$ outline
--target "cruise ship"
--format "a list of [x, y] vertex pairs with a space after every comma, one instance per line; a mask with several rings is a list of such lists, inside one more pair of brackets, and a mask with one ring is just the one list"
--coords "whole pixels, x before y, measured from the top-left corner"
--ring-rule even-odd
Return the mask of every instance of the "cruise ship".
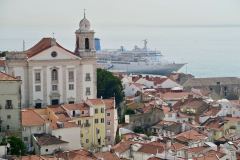
[[142, 48], [135, 46], [133, 50], [125, 50], [123, 46], [121, 46], [121, 48], [117, 50], [107, 50], [99, 51], [97, 54], [97, 62], [99, 67], [102, 68], [115, 72], [121, 72], [137, 74], [150, 74], [163, 75], [167, 75], [173, 72], [176, 72], [182, 68], [186, 63], [171, 63], [165, 60], [164, 59], [162, 54], [158, 51], [149, 50], [147, 47], [147, 40], [144, 40], [144, 47]]

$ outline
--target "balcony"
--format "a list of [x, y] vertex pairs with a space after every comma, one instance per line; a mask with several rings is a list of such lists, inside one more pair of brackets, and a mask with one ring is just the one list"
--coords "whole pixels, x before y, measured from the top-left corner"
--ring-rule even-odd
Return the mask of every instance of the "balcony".
[[11, 105], [5, 105], [5, 109], [13, 109], [13, 106]]

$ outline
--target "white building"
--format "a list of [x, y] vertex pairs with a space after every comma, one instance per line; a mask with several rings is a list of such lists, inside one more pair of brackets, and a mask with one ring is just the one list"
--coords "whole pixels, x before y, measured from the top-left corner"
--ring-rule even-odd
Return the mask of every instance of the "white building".
[[23, 52], [13, 52], [8, 54], [6, 60], [6, 69], [8, 73], [22, 79], [22, 87], [21, 85], [22, 97], [21, 102], [23, 107], [35, 106], [37, 108], [41, 108], [42, 106], [59, 104], [64, 103], [78, 103], [88, 98], [92, 99], [96, 97], [96, 58], [94, 44], [94, 31], [90, 29], [90, 24], [84, 14], [84, 18], [80, 21], [79, 28], [75, 33], [76, 35], [76, 45], [75, 52], [72, 52], [66, 49], [56, 42], [55, 38], [44, 38], [31, 48]]

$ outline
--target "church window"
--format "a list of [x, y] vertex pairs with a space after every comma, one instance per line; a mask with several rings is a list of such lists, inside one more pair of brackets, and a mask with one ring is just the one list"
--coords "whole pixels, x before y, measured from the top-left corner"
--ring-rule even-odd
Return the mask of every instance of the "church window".
[[90, 88], [91, 87], [87, 87], [86, 90], [86, 95], [91, 95]]
[[91, 81], [90, 73], [86, 73], [85, 81]]
[[89, 49], [89, 39], [87, 38], [85, 38], [85, 49]]
[[69, 82], [73, 82], [74, 80], [74, 71], [69, 71], [69, 75], [68, 79], [69, 77]]
[[52, 91], [57, 91], [58, 90], [58, 86], [56, 85], [52, 85]]
[[54, 57], [58, 56], [57, 55], [57, 53], [58, 52], [55, 51], [51, 52], [51, 56]]
[[35, 72], [35, 82], [40, 82], [41, 80], [41, 76], [40, 72]]
[[69, 90], [74, 90], [74, 84], [69, 84]]
[[56, 69], [53, 69], [52, 72], [52, 81], [57, 81], [58, 79], [58, 73]]
[[36, 85], [35, 88], [36, 93], [37, 92], [41, 91], [41, 86], [40, 85]]

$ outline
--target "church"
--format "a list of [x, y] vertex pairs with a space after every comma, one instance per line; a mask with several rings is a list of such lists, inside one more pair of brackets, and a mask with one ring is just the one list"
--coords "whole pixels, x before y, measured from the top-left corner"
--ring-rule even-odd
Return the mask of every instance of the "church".
[[80, 21], [79, 26], [75, 33], [76, 37], [76, 46], [74, 52], [70, 51], [59, 44], [55, 38], [43, 38], [35, 45], [26, 51], [20, 52], [12, 52], [6, 55], [6, 69], [7, 73], [16, 77], [22, 81], [21, 88], [21, 106], [24, 108], [30, 107], [41, 108], [48, 105], [53, 105], [71, 103], [79, 103], [87, 99], [91, 99], [96, 98], [97, 93], [96, 82], [96, 54], [94, 42], [94, 31], [90, 27], [90, 23], [87, 19], [84, 12], [84, 18]]

